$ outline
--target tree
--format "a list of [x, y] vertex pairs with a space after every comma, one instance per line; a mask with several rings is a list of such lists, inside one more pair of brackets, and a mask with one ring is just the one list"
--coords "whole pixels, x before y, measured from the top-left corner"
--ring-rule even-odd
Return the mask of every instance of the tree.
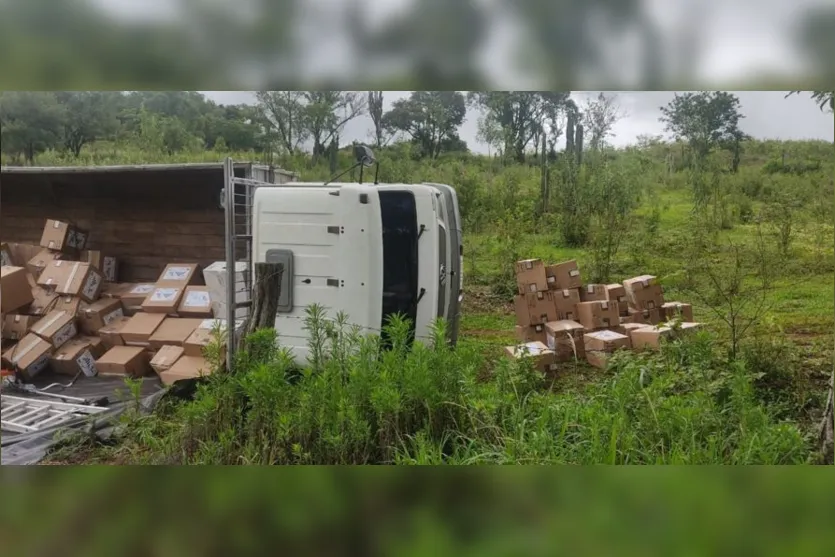
[[305, 92], [299, 91], [260, 91], [255, 95], [265, 118], [276, 132], [275, 136], [285, 150], [290, 154], [294, 154], [298, 149], [300, 145], [309, 136], [309, 128], [307, 120], [308, 114], [304, 101]]
[[747, 137], [739, 128], [739, 121], [745, 116], [741, 114], [739, 99], [729, 92], [714, 91], [677, 94], [667, 106], [661, 107], [662, 115], [659, 120], [665, 123], [665, 129], [678, 140], [686, 141], [692, 150], [698, 163], [703, 162], [716, 147], [732, 151], [738, 158], [741, 141]]
[[379, 148], [383, 146], [384, 142], [384, 137], [383, 116], [384, 112], [383, 97], [383, 91], [368, 91], [368, 100], [367, 98], [368, 111], [374, 126], [373, 135], [375, 147]]
[[476, 91], [468, 93], [468, 101], [485, 112], [483, 126], [485, 131], [500, 128], [504, 154], [512, 154], [518, 162], [525, 162], [525, 152], [537, 134], [544, 131], [543, 124], [548, 118], [564, 110], [569, 96], [569, 92], [503, 91]]
[[333, 142], [343, 129], [346, 124], [363, 113], [366, 106], [366, 101], [361, 92], [341, 91], [307, 91], [303, 93], [305, 102], [304, 108], [309, 134], [313, 141], [313, 154], [314, 160], [325, 153], [326, 146]]
[[391, 110], [383, 115], [383, 126], [392, 133], [399, 132], [407, 134], [415, 144], [419, 146], [423, 155], [435, 159], [441, 152], [445, 142], [458, 138], [457, 130], [463, 122], [466, 115], [466, 102], [462, 93], [455, 91], [413, 91], [409, 98], [396, 101]]
[[64, 147], [76, 157], [78, 157], [84, 145], [107, 136], [115, 132], [118, 126], [118, 121], [116, 117], [116, 104], [111, 93], [92, 91], [57, 92], [57, 100], [62, 106], [64, 112], [63, 121], [63, 139]]
[[[809, 91], [812, 98], [823, 112], [828, 106], [829, 112], [835, 112], [835, 91]], [[801, 93], [803, 91], [790, 91], [786, 96], [786, 98], [792, 95]]]
[[619, 105], [615, 95], [606, 95], [601, 91], [595, 99], [587, 101], [582, 109], [584, 127], [587, 135], [589, 148], [595, 151], [600, 151], [605, 144], [607, 138], [612, 134], [612, 130], [616, 123], [625, 117], [626, 115]]
[[51, 92], [1, 92], [0, 97], [0, 150], [15, 158], [23, 155], [27, 163], [32, 163], [36, 154], [59, 146], [61, 142], [65, 114], [60, 105], [55, 94]]

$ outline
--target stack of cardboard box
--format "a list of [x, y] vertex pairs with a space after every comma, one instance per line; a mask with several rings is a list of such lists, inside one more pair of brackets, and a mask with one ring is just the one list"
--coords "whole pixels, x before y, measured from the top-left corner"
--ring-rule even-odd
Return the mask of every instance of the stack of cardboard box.
[[[203, 348], [213, 341], [211, 330], [225, 327], [225, 319], [214, 319], [213, 300], [198, 265], [189, 263], [168, 264], [154, 284], [130, 284], [118, 282], [116, 259], [96, 251], [85, 250], [88, 233], [69, 223], [48, 219], [39, 246], [3, 243], [0, 247], [3, 262], [0, 290], [0, 321], [2, 325], [2, 364], [24, 380], [30, 380], [47, 367], [58, 373], [75, 376], [80, 372], [87, 376], [110, 375], [141, 377], [156, 371], [163, 383], [169, 384], [179, 379], [204, 375], [212, 372], [203, 357]], [[212, 282], [218, 283], [222, 269], [210, 274]]]
[[701, 324], [693, 322], [692, 305], [679, 302], [665, 302], [662, 288], [653, 275], [644, 275], [626, 280], [621, 284], [584, 284], [577, 262], [573, 260], [548, 266], [541, 259], [529, 259], [515, 263], [518, 292], [514, 299], [517, 320], [516, 335], [521, 344], [506, 348], [506, 355], [516, 358], [534, 357], [535, 366], [543, 371], [555, 371], [559, 363], [584, 360], [597, 367], [605, 367], [611, 354], [620, 349], [635, 349], [658, 348], [663, 338], [700, 328]]

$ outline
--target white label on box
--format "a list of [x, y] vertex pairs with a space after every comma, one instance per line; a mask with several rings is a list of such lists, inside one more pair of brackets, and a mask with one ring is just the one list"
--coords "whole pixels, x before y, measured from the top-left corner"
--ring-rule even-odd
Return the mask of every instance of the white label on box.
[[95, 365], [95, 360], [89, 350], [85, 350], [78, 358], [77, 360], [78, 365], [85, 376], [92, 377], [97, 375], [97, 369]]
[[130, 292], [132, 294], [147, 294], [151, 293], [154, 289], [154, 285], [148, 284], [141, 284], [134, 287]]
[[624, 336], [612, 331], [597, 331], [599, 332], [590, 333], [591, 335], [600, 340], [607, 341], [612, 341], [624, 338], [622, 337]]
[[523, 353], [527, 352], [531, 355], [539, 355], [542, 351], [542, 350], [538, 343], [526, 343], [519, 348], [521, 348], [520, 352]]
[[609, 309], [608, 302], [609, 301], [601, 301], [601, 307], [603, 310], [607, 310]]
[[651, 300], [646, 302], [649, 310], [655, 309], [655, 302]]
[[575, 270], [577, 269], [569, 271], [569, 276], [572, 277], [576, 277], [580, 275], [579, 270]]
[[53, 228], [55, 229], [59, 229], [61, 226], [61, 222], [59, 221], [53, 221]]
[[76, 248], [80, 250], [85, 247], [87, 237], [86, 233], [80, 231], [76, 231]]
[[106, 279], [111, 282], [115, 282], [116, 278], [116, 259], [113, 257], [103, 257], [102, 272]]
[[533, 268], [533, 262], [532, 260], [528, 260], [526, 261], [525, 262], [525, 268], [529, 270]]
[[211, 303], [209, 292], [197, 290], [188, 292], [184, 303], [184, 307], [209, 307]]
[[536, 292], [536, 285], [534, 284], [529, 284], [529, 288], [530, 292]]
[[565, 289], [567, 290], [562, 290], [563, 297], [565, 298], [569, 298], [571, 297], [571, 293], [570, 290]]
[[60, 347], [72, 338], [76, 336], [77, 330], [75, 323], [69, 323], [59, 330], [53, 338], [53, 344], [56, 348]]
[[588, 285], [587, 288], [587, 293], [591, 294], [595, 292], [595, 288], [594, 285]]
[[550, 283], [554, 283], [555, 281], [555, 277], [553, 276], [548, 276], [547, 278], [547, 282]]
[[111, 323], [117, 318], [125, 316], [122, 308], [118, 308], [103, 317], [103, 321], [105, 326]]
[[619, 298], [618, 296], [618, 301], [622, 303], [626, 302], [627, 301], [627, 297], [625, 296], [620, 296]]
[[171, 302], [176, 300], [176, 297], [180, 291], [179, 289], [175, 288], [156, 288], [148, 300], [151, 302]]
[[86, 283], [83, 289], [83, 295], [89, 299], [95, 299], [97, 291], [101, 283], [101, 277], [91, 266]]
[[177, 280], [181, 281], [187, 279], [191, 271], [191, 267], [168, 267], [163, 276], [162, 280]]
[[47, 365], [49, 361], [49, 354], [45, 354], [28, 367], [28, 371], [29, 375], [33, 375], [43, 370]]
[[547, 345], [550, 350], [554, 350], [556, 346], [556, 340], [555, 336], [549, 333], [548, 335], [547, 333]]
[[48, 243], [48, 248], [51, 249], [55, 249], [55, 242], [51, 240]]

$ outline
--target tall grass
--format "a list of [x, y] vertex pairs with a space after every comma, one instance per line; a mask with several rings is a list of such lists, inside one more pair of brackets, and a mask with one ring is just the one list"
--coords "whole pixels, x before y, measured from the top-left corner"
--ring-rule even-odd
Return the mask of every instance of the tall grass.
[[812, 459], [810, 446], [795, 424], [777, 422], [770, 408], [756, 396], [755, 378], [742, 361], [729, 364], [714, 352], [711, 336], [704, 334], [684, 343], [669, 344], [658, 354], [617, 354], [606, 379], [580, 393], [551, 393], [551, 381], [526, 363], [502, 359], [489, 366], [482, 351], [465, 343], [453, 350], [443, 341], [444, 323], [436, 324], [434, 345], [408, 344], [408, 325], [399, 319], [388, 325], [391, 347], [382, 351], [379, 336], [361, 337], [342, 321], [328, 322], [314, 306], [306, 319], [313, 340], [311, 364], [298, 371], [286, 351], [276, 347], [274, 330], [261, 330], [249, 338], [248, 349], [239, 356], [235, 373], [217, 373], [198, 386], [194, 399], [177, 403], [142, 424], [142, 435], [134, 430], [126, 448], [137, 461], [172, 464], [618, 464], [798, 464]]

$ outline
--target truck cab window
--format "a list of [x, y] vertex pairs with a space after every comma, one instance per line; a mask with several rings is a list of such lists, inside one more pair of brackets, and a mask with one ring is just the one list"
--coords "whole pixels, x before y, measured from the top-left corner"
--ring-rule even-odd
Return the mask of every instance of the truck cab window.
[[400, 314], [409, 320], [412, 334], [414, 334], [417, 311], [418, 279], [418, 236], [417, 213], [414, 195], [410, 192], [398, 191], [386, 191], [381, 189], [379, 194], [383, 235], [383, 283], [382, 322], [385, 327], [391, 315]]

